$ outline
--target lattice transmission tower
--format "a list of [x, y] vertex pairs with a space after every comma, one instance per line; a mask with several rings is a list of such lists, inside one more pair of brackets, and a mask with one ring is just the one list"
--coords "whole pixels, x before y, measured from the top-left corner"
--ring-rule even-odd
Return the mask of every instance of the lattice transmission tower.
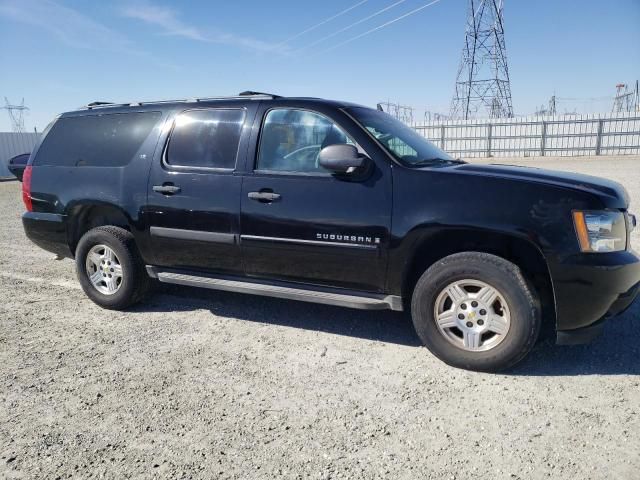
[[636, 80], [635, 89], [626, 84], [620, 84], [616, 85], [616, 94], [613, 105], [612, 113], [631, 112], [640, 111], [640, 95], [639, 82]]
[[12, 128], [14, 132], [25, 132], [24, 121], [24, 112], [30, 109], [24, 105], [24, 97], [22, 100], [21, 104], [18, 105], [10, 103], [6, 96], [5, 98], [4, 96], [5, 104], [2, 108], [7, 110], [9, 115]]
[[409, 125], [414, 123], [414, 111], [413, 107], [398, 104], [387, 101], [388, 102], [381, 102], [377, 104], [377, 109], [385, 112], [389, 114], [395, 118]]
[[467, 22], [462, 57], [456, 81], [455, 92], [451, 106], [451, 117], [458, 118], [487, 117], [491, 118], [506, 117], [513, 117], [513, 110], [504, 34], [503, 0], [469, 0]]

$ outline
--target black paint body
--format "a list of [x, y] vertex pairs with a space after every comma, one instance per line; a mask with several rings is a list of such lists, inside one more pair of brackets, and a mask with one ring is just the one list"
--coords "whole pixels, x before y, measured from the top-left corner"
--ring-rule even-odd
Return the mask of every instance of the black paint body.
[[[135, 159], [122, 168], [33, 166], [32, 180], [33, 212], [26, 213], [22, 219], [28, 236], [39, 246], [64, 256], [72, 256], [80, 234], [101, 222], [100, 215], [126, 227], [133, 233], [144, 261], [150, 265], [210, 273], [221, 273], [409, 297], [416, 277], [416, 265], [427, 265], [444, 255], [463, 250], [480, 250], [522, 260], [547, 287], [546, 312], [555, 316], [558, 331], [578, 331], [626, 308], [636, 295], [640, 278], [640, 259], [629, 249], [617, 253], [581, 254], [572, 219], [572, 210], [627, 210], [629, 200], [622, 186], [604, 179], [521, 167], [446, 164], [412, 169], [397, 162], [348, 114], [349, 104], [315, 99], [233, 99], [194, 103], [182, 102], [105, 108], [67, 113], [62, 116], [78, 116], [131, 111], [158, 111], [163, 117], [137, 153]], [[338, 123], [370, 160], [365, 173], [354, 177], [276, 173], [254, 170], [262, 121], [267, 111], [275, 106], [312, 110]], [[175, 115], [191, 108], [243, 108], [246, 112], [236, 167], [233, 171], [174, 169], [162, 161]], [[278, 201], [266, 202], [249, 197], [250, 192], [275, 192], [281, 195]], [[153, 190], [154, 185], [180, 187], [180, 192], [168, 196]]]

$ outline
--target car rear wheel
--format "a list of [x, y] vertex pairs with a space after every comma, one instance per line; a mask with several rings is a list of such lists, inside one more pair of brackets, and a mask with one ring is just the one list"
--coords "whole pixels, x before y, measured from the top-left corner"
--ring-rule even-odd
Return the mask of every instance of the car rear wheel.
[[476, 371], [498, 371], [511, 367], [525, 357], [535, 343], [540, 331], [540, 315], [535, 294], [518, 267], [504, 259], [490, 254], [475, 252], [466, 252], [445, 257], [429, 268], [418, 281], [414, 290], [411, 309], [413, 322], [417, 332], [426, 347], [436, 356], [449, 365]]
[[103, 308], [120, 310], [128, 307], [138, 302], [145, 296], [149, 289], [150, 281], [136, 247], [131, 233], [119, 227], [109, 226], [93, 228], [81, 238], [76, 249], [76, 263], [78, 278], [84, 291], [90, 299]]

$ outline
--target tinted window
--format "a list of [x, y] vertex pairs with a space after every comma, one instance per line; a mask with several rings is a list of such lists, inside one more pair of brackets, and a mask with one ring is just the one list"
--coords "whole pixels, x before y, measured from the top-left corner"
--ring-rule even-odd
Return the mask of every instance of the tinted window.
[[209, 110], [196, 110], [185, 112], [177, 116], [169, 144], [166, 160], [168, 164], [177, 166], [219, 168], [233, 169], [235, 165], [244, 117], [244, 111], [237, 109], [213, 109]]
[[34, 160], [34, 165], [77, 166], [122, 166], [128, 164], [133, 158], [160, 119], [160, 112], [132, 112], [134, 113], [93, 115], [78, 117], [61, 118], [57, 120], [45, 138]]
[[262, 130], [257, 168], [261, 170], [269, 170], [299, 172], [328, 172], [318, 164], [318, 155], [321, 149], [329, 145], [349, 143], [354, 144], [340, 128], [324, 116], [309, 111], [290, 109], [275, 109], [268, 112]]
[[371, 133], [393, 157], [409, 165], [418, 166], [435, 162], [440, 162], [444, 163], [452, 161], [452, 157], [437, 147], [419, 134], [412, 128], [383, 112], [362, 107], [348, 108], [349, 113], [353, 115], [359, 123]]

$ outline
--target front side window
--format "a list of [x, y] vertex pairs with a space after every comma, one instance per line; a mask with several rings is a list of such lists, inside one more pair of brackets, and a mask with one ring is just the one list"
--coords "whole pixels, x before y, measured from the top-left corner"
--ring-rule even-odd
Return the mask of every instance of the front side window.
[[269, 111], [265, 119], [262, 131], [257, 166], [257, 170], [316, 173], [330, 173], [319, 165], [318, 158], [320, 150], [327, 146], [337, 144], [355, 144], [346, 134], [343, 130], [326, 117], [310, 111], [291, 109], [275, 109]]
[[244, 118], [244, 110], [236, 109], [208, 109], [206, 110], [194, 110], [181, 113], [176, 118], [174, 128], [169, 141], [166, 159], [167, 164], [174, 166], [204, 168], [234, 169], [235, 165]]
[[410, 166], [420, 166], [438, 163], [446, 164], [454, 161], [452, 157], [419, 134], [415, 130], [384, 112], [362, 107], [354, 107], [347, 110], [365, 129], [369, 131], [394, 158]]

